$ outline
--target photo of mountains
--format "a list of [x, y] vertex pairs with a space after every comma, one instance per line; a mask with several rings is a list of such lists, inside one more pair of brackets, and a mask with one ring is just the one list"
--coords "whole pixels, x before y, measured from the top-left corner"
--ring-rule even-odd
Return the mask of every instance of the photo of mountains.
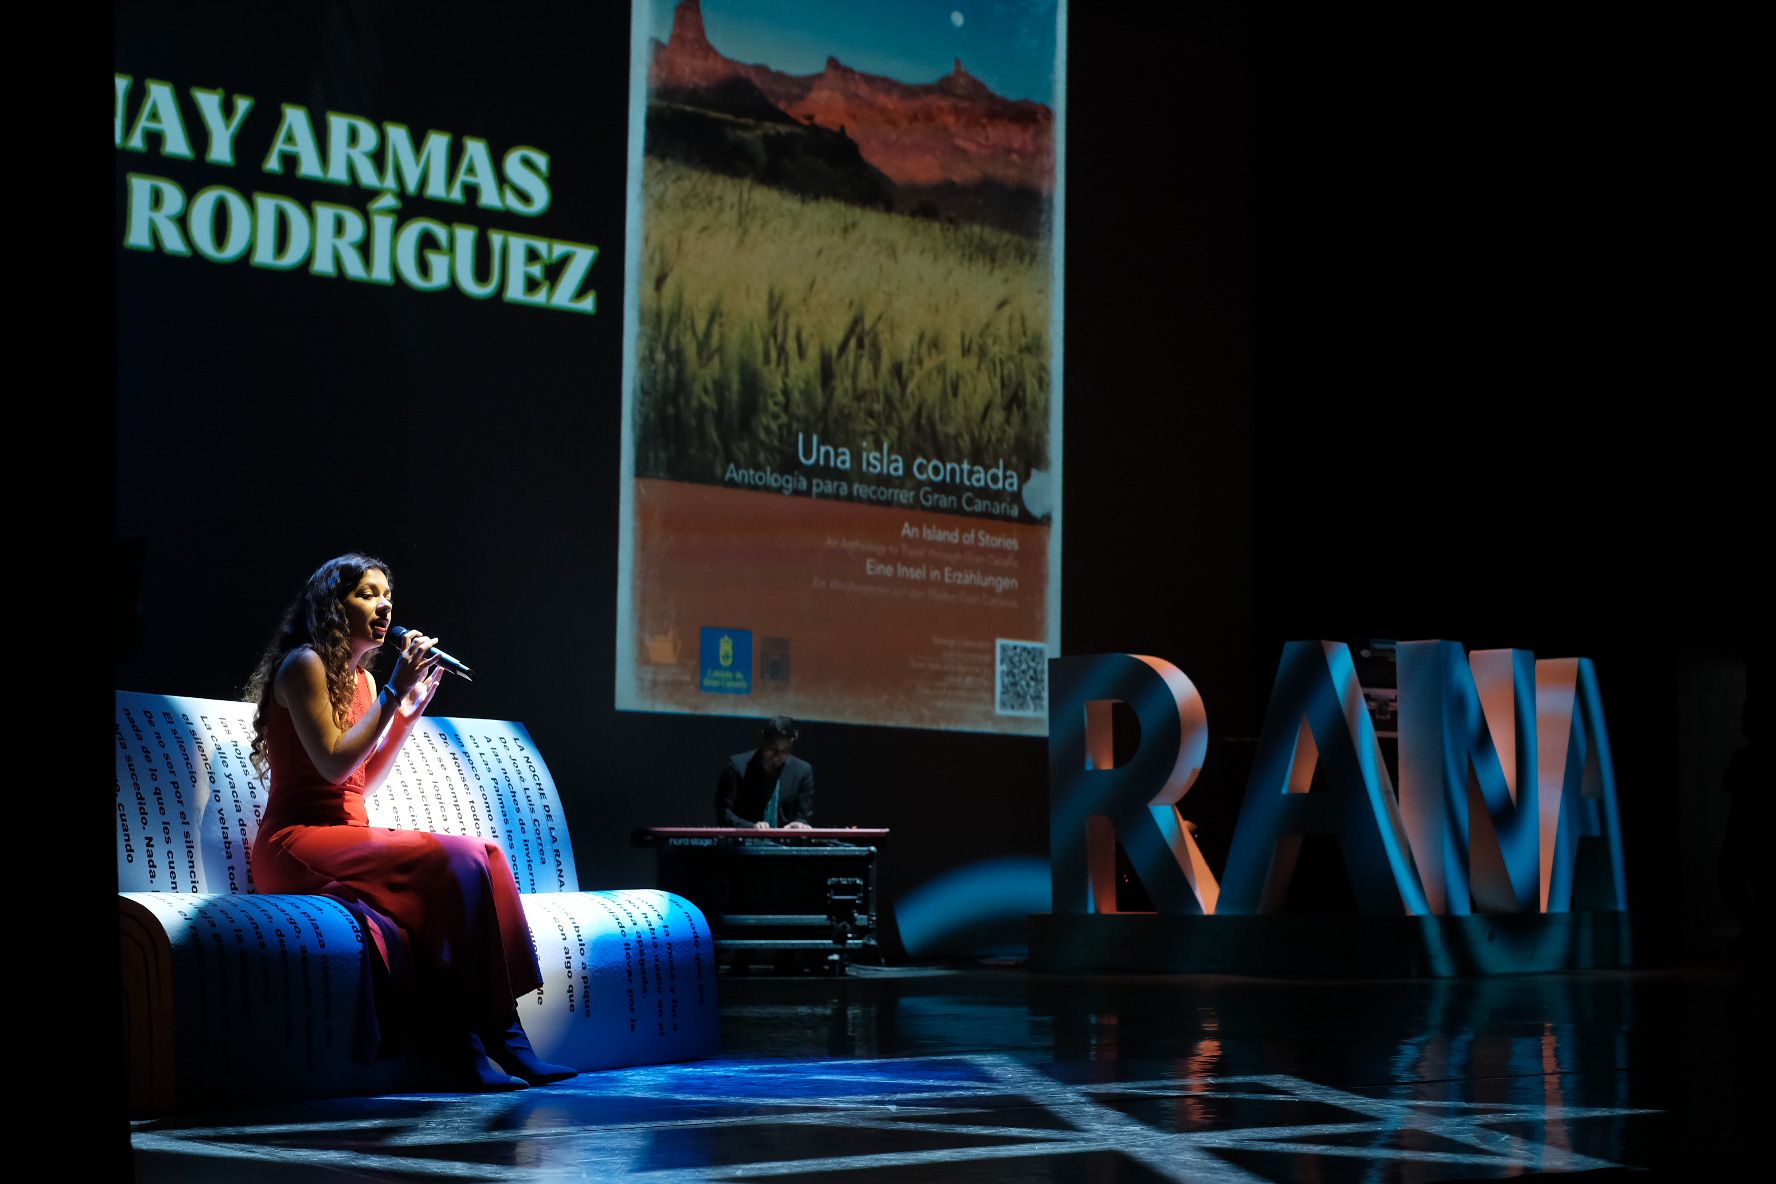
[[[1057, 163], [1062, 139], [1052, 107], [1029, 98], [1005, 98], [953, 59], [950, 72], [923, 83], [888, 77], [881, 66], [912, 75], [970, 45], [984, 57], [983, 71], [1040, 95], [1058, 93], [1058, 6], [1051, 0], [1024, 0], [983, 11], [964, 37], [965, 14], [942, 0], [914, 0], [886, 11], [799, 0], [681, 0], [672, 8], [639, 5], [636, 32], [648, 67], [631, 96], [645, 127], [639, 168], [632, 180], [641, 223], [635, 275], [638, 315], [630, 404], [634, 476], [700, 484], [731, 484], [736, 470], [799, 473], [798, 440], [821, 439], [860, 453], [875, 448], [1017, 472], [1020, 486], [1052, 467], [1050, 435], [1055, 413]], [[833, 46], [879, 67], [869, 72], [844, 65]], [[884, 482], [912, 490], [918, 481], [911, 473], [884, 475]], [[732, 43], [726, 50], [710, 37], [706, 14]]]
[[1029, 236], [1040, 235], [1051, 210], [1056, 164], [1055, 116], [1049, 106], [1032, 100], [1002, 98], [955, 59], [952, 72], [927, 83], [911, 83], [851, 68], [832, 55], [819, 73], [800, 75], [734, 59], [710, 42], [700, 0], [680, 0], [667, 41], [650, 41], [647, 154], [801, 193], [913, 216], [982, 224]]

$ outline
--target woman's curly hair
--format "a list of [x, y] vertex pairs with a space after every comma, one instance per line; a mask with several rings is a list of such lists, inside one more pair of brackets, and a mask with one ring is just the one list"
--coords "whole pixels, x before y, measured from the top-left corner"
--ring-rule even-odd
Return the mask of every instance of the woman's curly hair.
[[[263, 781], [269, 769], [266, 715], [278, 669], [291, 652], [306, 645], [323, 659], [335, 722], [343, 730], [356, 690], [357, 677], [343, 605], [369, 570], [380, 570], [392, 585], [392, 573], [383, 561], [360, 553], [349, 553], [327, 561], [310, 576], [301, 592], [288, 607], [244, 689], [243, 700], [257, 704], [253, 725], [252, 763]], [[380, 650], [373, 650], [362, 664], [365, 668]]]

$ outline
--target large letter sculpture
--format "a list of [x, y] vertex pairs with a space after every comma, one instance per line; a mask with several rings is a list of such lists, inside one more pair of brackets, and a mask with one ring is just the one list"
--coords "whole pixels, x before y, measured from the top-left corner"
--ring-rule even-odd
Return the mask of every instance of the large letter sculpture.
[[[1176, 807], [1200, 770], [1207, 748], [1206, 714], [1199, 691], [1177, 667], [1161, 659], [1126, 654], [1050, 659], [1050, 765], [1053, 908], [1056, 913], [1115, 912], [1112, 828], [1159, 913], [1214, 913], [1218, 885]], [[1109, 707], [1119, 701], [1131, 706], [1140, 725], [1139, 748], [1124, 765], [1114, 766]]]
[[1417, 641], [1398, 645], [1400, 807], [1430, 910], [1438, 914], [1537, 912], [1540, 898], [1541, 850], [1536, 723], [1536, 663], [1531, 652], [1519, 650], [1464, 651], [1459, 642]]
[[1609, 862], [1610, 909], [1627, 911], [1627, 897], [1620, 821], [1611, 756], [1594, 666], [1590, 658], [1543, 660], [1536, 663], [1536, 704], [1540, 778], [1541, 906], [1543, 912], [1564, 912], [1572, 910], [1578, 838], [1599, 837]]
[[1360, 912], [1424, 915], [1429, 911], [1388, 774], [1347, 646], [1339, 642], [1289, 642], [1284, 649], [1220, 891], [1220, 914], [1247, 914], [1275, 911], [1282, 904], [1304, 834], [1337, 835]]
[[[1398, 645], [1401, 786], [1397, 800], [1346, 644], [1299, 641], [1285, 645], [1226, 867], [1218, 886], [1176, 805], [1200, 771], [1208, 742], [1201, 696], [1185, 674], [1161, 659], [1122, 654], [1051, 659], [1050, 769], [1053, 906], [1056, 913], [1115, 913], [1113, 839], [1119, 838], [1159, 913], [1254, 914], [1281, 908], [1305, 834], [1336, 835], [1360, 912], [1396, 915], [1567, 912], [1574, 907], [1580, 838], [1596, 838], [1609, 874], [1597, 883], [1608, 909], [1627, 910], [1621, 827], [1610, 751], [1594, 666], [1589, 659], [1536, 660], [1527, 650], [1464, 651], [1455, 641], [1419, 641]], [[1114, 765], [1110, 707], [1119, 700], [1131, 706], [1141, 727], [1140, 745], [1126, 764]]]

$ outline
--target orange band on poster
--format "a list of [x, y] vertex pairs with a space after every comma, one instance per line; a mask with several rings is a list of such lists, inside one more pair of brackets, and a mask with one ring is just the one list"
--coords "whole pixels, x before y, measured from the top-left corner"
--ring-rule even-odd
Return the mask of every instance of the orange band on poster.
[[[641, 479], [634, 484], [634, 585], [637, 705], [647, 709], [793, 715], [807, 718], [1027, 734], [1045, 734], [1047, 717], [1001, 714], [995, 697], [996, 643], [1003, 639], [1046, 644], [1049, 527], [750, 490]], [[754, 673], [750, 706], [699, 689], [699, 632], [706, 627], [750, 631]]]

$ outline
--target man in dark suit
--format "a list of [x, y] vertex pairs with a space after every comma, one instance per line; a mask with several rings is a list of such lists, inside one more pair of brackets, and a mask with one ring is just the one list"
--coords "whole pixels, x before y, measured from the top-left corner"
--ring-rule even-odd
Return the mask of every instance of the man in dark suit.
[[732, 827], [808, 829], [813, 810], [814, 786], [811, 764], [790, 754], [797, 736], [797, 725], [790, 717], [779, 715], [768, 720], [762, 729], [758, 749], [730, 756], [721, 772], [715, 800], [718, 825]]

